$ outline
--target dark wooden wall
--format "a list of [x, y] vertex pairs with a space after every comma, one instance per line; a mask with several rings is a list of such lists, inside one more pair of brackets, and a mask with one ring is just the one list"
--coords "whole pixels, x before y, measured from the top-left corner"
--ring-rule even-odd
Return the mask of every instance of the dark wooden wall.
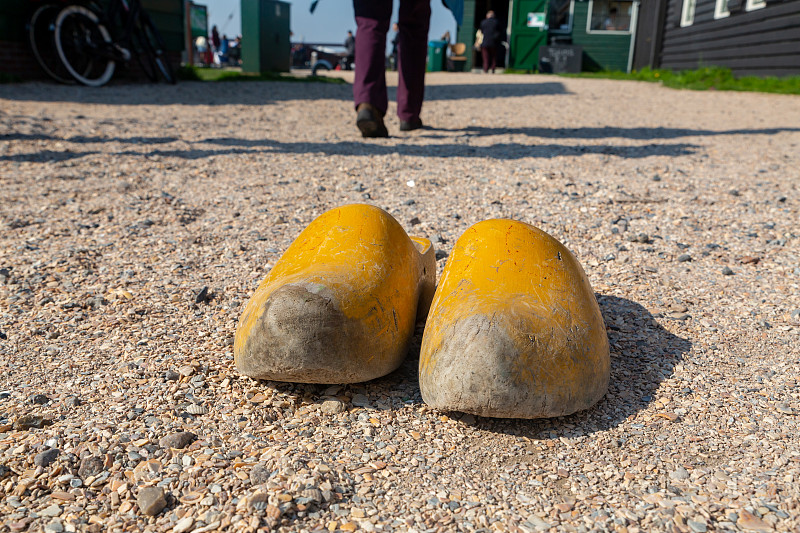
[[[27, 20], [35, 6], [40, 5], [27, 0], [0, 0], [0, 74], [12, 74], [25, 79], [44, 79], [45, 75], [39, 67], [29, 48], [26, 26]], [[142, 0], [142, 4], [149, 14], [164, 39], [172, 61], [177, 65], [180, 61], [180, 53], [184, 48], [183, 0]], [[136, 61], [131, 61], [132, 70], [137, 70]]]
[[632, 65], [633, 70], [639, 70], [646, 67], [659, 68], [660, 53], [667, 5], [668, 0], [641, 0], [639, 8]]
[[729, 17], [714, 20], [715, 0], [698, 0], [693, 25], [681, 28], [680, 23], [683, 0], [669, 0], [665, 22], [659, 63], [661, 67], [678, 70], [698, 68], [708, 66], [727, 66], [737, 75], [781, 76], [800, 75], [800, 0], [768, 0], [766, 7], [749, 12], [745, 11], [745, 0], [741, 0], [739, 9], [732, 9]]

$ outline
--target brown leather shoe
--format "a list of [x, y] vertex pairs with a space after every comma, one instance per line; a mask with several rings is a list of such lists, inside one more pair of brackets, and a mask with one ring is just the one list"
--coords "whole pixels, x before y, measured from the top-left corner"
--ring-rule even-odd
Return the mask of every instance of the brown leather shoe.
[[382, 115], [375, 107], [368, 103], [363, 103], [358, 105], [357, 110], [357, 128], [361, 131], [362, 137], [369, 138], [388, 137], [388, 132], [383, 120]]
[[422, 127], [422, 120], [418, 117], [410, 120], [400, 120], [400, 131], [408, 131], [417, 130]]
[[399, 129], [402, 131], [410, 131], [422, 128], [423, 124], [420, 118], [418, 117], [408, 121], [401, 120]]

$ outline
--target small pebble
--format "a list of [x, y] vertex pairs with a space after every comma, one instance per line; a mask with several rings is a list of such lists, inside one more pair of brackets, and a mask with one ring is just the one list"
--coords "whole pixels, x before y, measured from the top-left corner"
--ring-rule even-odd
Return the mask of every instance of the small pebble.
[[178, 371], [179, 374], [186, 377], [189, 377], [193, 375], [195, 371], [195, 367], [191, 365], [184, 365], [179, 368]]
[[267, 468], [262, 464], [256, 464], [250, 471], [249, 478], [252, 485], [259, 485], [264, 483], [270, 478], [271, 474], [271, 470]]
[[330, 399], [323, 402], [320, 409], [323, 413], [330, 414], [335, 414], [343, 412], [347, 409], [343, 402], [339, 400]]
[[44, 394], [35, 394], [30, 398], [31, 403], [41, 405], [48, 404], [46, 403], [50, 402], [50, 398]]
[[689, 472], [683, 467], [678, 467], [677, 469], [669, 474], [669, 477], [674, 480], [679, 480], [679, 481], [688, 479], [690, 476]]
[[63, 523], [59, 520], [55, 520], [45, 525], [44, 529], [45, 533], [63, 533], [65, 530]]
[[183, 518], [176, 523], [172, 530], [172, 533], [185, 533], [189, 531], [192, 527], [194, 525], [194, 521], [193, 517], [189, 516], [184, 518]]
[[32, 429], [40, 429], [48, 425], [52, 424], [52, 420], [41, 416], [31, 415], [26, 415], [15, 420], [12, 426], [14, 430], [22, 431]]
[[184, 431], [182, 432], [175, 433], [162, 437], [159, 441], [159, 445], [165, 448], [183, 449], [194, 441], [198, 437], [193, 433]]
[[59, 505], [53, 504], [37, 513], [43, 516], [54, 517], [61, 515], [63, 509]]
[[208, 290], [209, 291], [208, 286], [205, 286], [197, 292], [194, 299], [196, 305], [197, 304], [207, 302], [209, 298]]
[[90, 456], [81, 460], [78, 470], [78, 475], [84, 480], [89, 477], [94, 476], [100, 473], [104, 470], [104, 461], [101, 457], [95, 456]]
[[60, 453], [60, 449], [52, 448], [42, 452], [38, 454], [34, 457], [34, 465], [44, 467], [46, 467], [56, 460]]
[[688, 519], [687, 524], [690, 528], [690, 529], [696, 533], [704, 533], [708, 530], [707, 525], [704, 520], [696, 520]]
[[68, 409], [72, 409], [77, 407], [81, 405], [81, 399], [77, 396], [72, 395], [74, 396], [69, 396], [64, 400], [64, 404]]
[[160, 513], [166, 505], [166, 499], [164, 489], [160, 487], [154, 487], [145, 487], [140, 489], [137, 498], [137, 503], [142, 513], [149, 516], [154, 516]]

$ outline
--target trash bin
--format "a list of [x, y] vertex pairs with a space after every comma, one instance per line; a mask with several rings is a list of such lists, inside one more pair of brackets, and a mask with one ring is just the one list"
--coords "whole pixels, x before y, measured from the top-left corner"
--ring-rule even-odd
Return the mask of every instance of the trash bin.
[[447, 41], [430, 41], [429, 43], [427, 69], [430, 72], [444, 71], [445, 59], [445, 52], [447, 45]]

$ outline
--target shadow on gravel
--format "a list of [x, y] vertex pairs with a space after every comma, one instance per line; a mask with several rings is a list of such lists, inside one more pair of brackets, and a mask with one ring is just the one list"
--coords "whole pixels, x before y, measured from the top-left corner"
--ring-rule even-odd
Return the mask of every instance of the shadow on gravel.
[[51, 150], [41, 150], [41, 151], [25, 154], [4, 155], [0, 157], [0, 161], [21, 162], [44, 163], [60, 162], [98, 153], [96, 151], [84, 152], [53, 151]]
[[586, 127], [578, 128], [506, 128], [500, 127], [494, 128], [472, 126], [462, 129], [451, 129], [429, 128], [433, 131], [462, 132], [469, 136], [475, 137], [515, 134], [544, 138], [563, 139], [597, 139], [614, 138], [637, 139], [673, 139], [682, 137], [701, 136], [747, 135], [773, 135], [785, 132], [799, 132], [800, 128], [775, 128], [757, 129], [715, 130], [672, 128], [657, 127], [653, 128]]
[[[243, 147], [270, 147], [274, 152], [296, 154], [319, 153], [326, 155], [364, 156], [378, 156], [396, 154], [410, 156], [442, 158], [453, 157], [473, 157], [510, 160], [532, 157], [537, 158], [548, 158], [560, 156], [574, 156], [590, 154], [614, 155], [626, 158], [641, 158], [653, 156], [677, 156], [694, 154], [700, 147], [698, 145], [682, 143], [674, 144], [651, 144], [639, 146], [593, 145], [563, 145], [559, 144], [533, 145], [512, 143], [496, 144], [488, 146], [472, 146], [464, 144], [447, 144], [425, 145], [396, 144], [392, 145], [369, 142], [360, 142], [346, 141], [333, 143], [283, 142], [271, 140], [251, 140], [232, 138], [210, 138], [201, 142], [205, 143]], [[212, 151], [211, 155], [219, 155], [219, 151]]]
[[[206, 105], [210, 106], [239, 105], [261, 106], [283, 101], [309, 100], [330, 100], [353, 101], [352, 85], [258, 81], [241, 82], [183, 82], [175, 86], [118, 83], [101, 89], [84, 87], [41, 84], [49, 90], [0, 90], [0, 98], [18, 101], [59, 102], [128, 106], [135, 105]], [[559, 82], [541, 82], [537, 83], [515, 83], [441, 84], [426, 86], [425, 101], [475, 99], [489, 99], [543, 95], [561, 95], [572, 94]], [[396, 87], [389, 87], [388, 94], [390, 101], [396, 101]], [[314, 112], [325, 112], [320, 108]]]
[[48, 134], [36, 133], [29, 134], [15, 133], [0, 135], [0, 141], [33, 141], [37, 140], [54, 141], [61, 141], [82, 144], [114, 142], [133, 144], [163, 144], [177, 141], [181, 139], [174, 137], [94, 137], [81, 136], [59, 137]]
[[[199, 144], [212, 144], [230, 147], [226, 149], [180, 149], [172, 150], [162, 149], [146, 151], [115, 151], [114, 155], [175, 157], [187, 160], [194, 160], [215, 156], [267, 153], [310, 154], [353, 156], [380, 156], [396, 154], [408, 156], [439, 158], [461, 157], [512, 160], [527, 158], [550, 158], [562, 156], [576, 156], [596, 154], [611, 155], [629, 159], [636, 159], [654, 156], [678, 156], [695, 154], [701, 147], [697, 145], [684, 143], [668, 144], [650, 144], [637, 146], [556, 144], [535, 145], [512, 143], [495, 144], [488, 146], [472, 146], [464, 144], [451, 144], [421, 145], [397, 144], [392, 145], [349, 141], [334, 143], [302, 143], [226, 138], [205, 139]], [[46, 150], [38, 152], [0, 156], [0, 161], [31, 162], [44, 163], [76, 158], [97, 153], [96, 151], [81, 151], [58, 152]], [[111, 138], [98, 140], [80, 140], [75, 142], [129, 142], [133, 144], [139, 141], [127, 141]]]
[[[562, 83], [554, 82], [544, 82], [540, 83], [498, 83], [450, 85], [425, 85], [425, 101], [455, 100], [470, 99], [487, 99], [544, 95], [564, 95], [571, 94]], [[391, 88], [388, 95], [392, 101], [396, 101], [396, 88]]]

